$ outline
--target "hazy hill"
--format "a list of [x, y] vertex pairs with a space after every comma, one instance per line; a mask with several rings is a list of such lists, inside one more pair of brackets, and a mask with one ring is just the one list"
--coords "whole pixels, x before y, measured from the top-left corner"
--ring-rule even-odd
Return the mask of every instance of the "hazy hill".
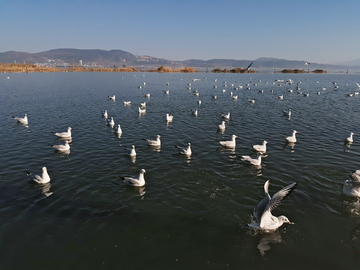
[[182, 67], [186, 66], [190, 67], [207, 68], [211, 69], [218, 68], [224, 68], [247, 67], [253, 61], [252, 68], [281, 69], [323, 69], [327, 70], [332, 69], [342, 69], [351, 68], [351, 65], [335, 65], [311, 63], [306, 67], [305, 61], [281, 59], [275, 58], [260, 58], [253, 60], [216, 59], [206, 60], [191, 59], [184, 61], [174, 61], [148, 56], [136, 56], [128, 52], [120, 50], [105, 50], [93, 49], [89, 50], [75, 49], [56, 49], [37, 53], [32, 53], [9, 51], [0, 54], [0, 62], [11, 63], [17, 62], [18, 63], [55, 63], [62, 65], [66, 63], [70, 65], [78, 65], [81, 59], [83, 65], [93, 65], [109, 67], [116, 66], [124, 66], [152, 68], [156, 68], [162, 65], [170, 67]]

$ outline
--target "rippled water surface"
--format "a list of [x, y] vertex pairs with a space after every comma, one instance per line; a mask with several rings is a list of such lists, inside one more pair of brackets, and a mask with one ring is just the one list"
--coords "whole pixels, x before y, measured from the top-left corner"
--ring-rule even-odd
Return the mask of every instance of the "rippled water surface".
[[[359, 142], [360, 96], [347, 97], [346, 94], [359, 91], [355, 83], [360, 81], [360, 75], [308, 74], [210, 74], [108, 73], [41, 73], [37, 74], [0, 74], [1, 153], [0, 160], [0, 269], [186, 269], [190, 267], [196, 269], [304, 269], [358, 269], [360, 262], [360, 201], [342, 195], [342, 184], [350, 172], [360, 168]], [[248, 228], [247, 224], [253, 221], [252, 210], [264, 196], [263, 185], [269, 178], [271, 195], [284, 186], [297, 181], [299, 185], [272, 214], [286, 215], [295, 225], [284, 225], [274, 233], [261, 233]], [[249, 144], [260, 144], [264, 140], [268, 141], [268, 151], [260, 168], [244, 164], [238, 156], [255, 154]], [[55, 152], [49, 145], [61, 143], [52, 132], [66, 131], [71, 126], [73, 134], [70, 153]], [[119, 176], [137, 175], [142, 168], [146, 170], [146, 186], [142, 188], [126, 187]], [[25, 171], [40, 173], [43, 166], [47, 167], [51, 180], [49, 184], [42, 186], [30, 182]], [[123, 134], [119, 137], [100, 114], [105, 109], [117, 124], [121, 124]], [[228, 150], [220, 147], [219, 140], [229, 140], [232, 134], [238, 135], [236, 150]], [[161, 149], [150, 148], [142, 138], [155, 139], [157, 134], [161, 135], [162, 143]], [[178, 154], [174, 145], [185, 147], [190, 141], [193, 152], [190, 158]], [[220, 114], [232, 113], [224, 133], [217, 132], [217, 127], [222, 121]], [[133, 159], [125, 155], [123, 146], [136, 145], [137, 157]], [[26, 112], [29, 119], [29, 126], [17, 124], [11, 116], [23, 116]], [[285, 137], [290, 136], [295, 128], [298, 132], [296, 145], [285, 145]], [[344, 146], [344, 138], [354, 131], [354, 144]], [[147, 112], [139, 116], [138, 105], [147, 101]], [[293, 80], [293, 85], [273, 83], [276, 79]], [[174, 115], [173, 123], [165, 123], [166, 112]], [[302, 93], [310, 93], [309, 98], [299, 94], [295, 88], [299, 81]], [[293, 111], [290, 119], [282, 115], [282, 111], [289, 108]], [[123, 100], [132, 100], [131, 106], [124, 106]], [[230, 91], [239, 96], [237, 101], [231, 98]], [[108, 100], [107, 95], [116, 95], [116, 101]], [[244, 87], [239, 90], [233, 89], [232, 84]], [[255, 104], [248, 103], [247, 98], [256, 99]], [[191, 114], [198, 107], [198, 117]], [[333, 82], [340, 87], [334, 92]], [[199, 92], [199, 97], [193, 94], [194, 89]], [[218, 95], [216, 101], [210, 95]], [[143, 97], [150, 92], [150, 98]], [[284, 100], [277, 99], [283, 94]]]

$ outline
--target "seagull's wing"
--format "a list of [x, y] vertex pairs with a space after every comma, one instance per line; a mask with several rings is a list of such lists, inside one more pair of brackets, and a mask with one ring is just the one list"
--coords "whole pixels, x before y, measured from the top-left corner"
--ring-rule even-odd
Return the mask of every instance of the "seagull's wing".
[[243, 73], [249, 69], [253, 63], [252, 61], [250, 64], [245, 70], [241, 71], [241, 73]]
[[295, 182], [283, 188], [276, 193], [274, 195], [270, 200], [266, 206], [264, 210], [264, 213], [268, 211], [271, 211], [281, 204], [282, 200], [292, 192], [295, 188], [297, 184], [297, 182]]
[[271, 198], [269, 194], [267, 193], [265, 193], [265, 197], [259, 202], [255, 210], [254, 211], [254, 215], [258, 223], [260, 224], [261, 220], [261, 218], [264, 212], [267, 205]]

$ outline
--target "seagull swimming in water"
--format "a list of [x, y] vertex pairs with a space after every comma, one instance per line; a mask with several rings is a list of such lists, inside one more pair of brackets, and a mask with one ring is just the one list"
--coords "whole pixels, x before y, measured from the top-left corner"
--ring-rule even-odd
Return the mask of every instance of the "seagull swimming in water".
[[108, 118], [108, 115], [107, 110], [104, 110], [104, 112], [102, 112], [102, 116], [105, 118]]
[[15, 120], [19, 123], [26, 125], [28, 124], [28, 118], [26, 113], [25, 116], [23, 118], [19, 117], [16, 117], [12, 116], [14, 119]]
[[144, 173], [145, 175], [146, 171], [143, 169], [141, 169], [138, 177], [121, 177], [126, 184], [132, 186], [141, 187], [145, 185]]
[[251, 145], [255, 151], [256, 150], [258, 152], [260, 152], [265, 153], [266, 151], [266, 144], [268, 143], [267, 141], [263, 141], [263, 144], [261, 145]]
[[349, 174], [349, 176], [350, 180], [346, 180], [344, 183], [343, 189], [343, 193], [348, 196], [353, 197], [360, 197], [360, 170], [357, 170]]
[[254, 216], [257, 222], [249, 224], [247, 225], [250, 227], [267, 231], [274, 231], [285, 223], [292, 224], [287, 217], [282, 215], [278, 217], [272, 215], [271, 211], [281, 204], [282, 200], [292, 192], [296, 188], [297, 182], [296, 182], [285, 187], [280, 190], [271, 197], [268, 191], [269, 185], [269, 181], [268, 179], [264, 185], [265, 196], [266, 197], [262, 199], [257, 206], [254, 212]]
[[124, 146], [125, 150], [125, 153], [128, 155], [133, 157], [136, 156], [135, 146], [133, 144], [131, 148], [126, 148], [128, 147]]
[[161, 146], [161, 142], [160, 137], [162, 136], [158, 135], [157, 134], [157, 139], [155, 140], [142, 139], [145, 140], [148, 144], [150, 146]]
[[70, 127], [67, 128], [69, 129], [65, 132], [51, 132], [53, 133], [60, 138], [67, 138], [69, 137], [70, 139], [71, 135], [71, 132], [72, 128]]
[[286, 137], [286, 141], [292, 143], [298, 142], [297, 141], [295, 135], [295, 134], [299, 132], [295, 130], [294, 129], [292, 136]]
[[56, 150], [59, 151], [66, 151], [70, 150], [70, 147], [69, 142], [70, 141], [66, 140], [64, 145], [60, 144], [62, 145], [49, 145], [52, 147]]
[[228, 114], [223, 115], [222, 113], [221, 116], [225, 119], [230, 120], [230, 112], [228, 112]]
[[122, 134], [122, 130], [120, 124], [118, 124], [118, 128], [117, 128], [115, 133], [119, 134], [120, 136]]
[[178, 150], [179, 153], [189, 156], [192, 154], [191, 145], [191, 143], [188, 143], [188, 147], [186, 148], [182, 148], [178, 146], [175, 145], [175, 146]]
[[241, 156], [241, 160], [245, 162], [246, 163], [251, 164], [249, 165], [260, 166], [261, 164], [261, 162], [263, 154], [262, 152], [259, 152], [255, 158], [254, 158], [250, 156]]
[[223, 122], [219, 125], [218, 124], [218, 129], [222, 131], [226, 129], [225, 121], [221, 121]]
[[353, 135], [356, 133], [351, 132], [349, 137], [347, 137], [345, 138], [346, 142], [351, 143], [353, 142]]
[[219, 141], [219, 142], [223, 147], [230, 148], [235, 148], [236, 146], [236, 141], [235, 139], [239, 137], [235, 135], [232, 135], [232, 139], [229, 141]]
[[111, 96], [108, 96], [108, 98], [115, 101], [115, 95]]
[[44, 184], [50, 182], [51, 179], [50, 178], [46, 167], [43, 167], [42, 170], [42, 175], [36, 175], [27, 171], [26, 172], [29, 177], [35, 182], [39, 183], [40, 184]]
[[283, 110], [282, 111], [284, 116], [289, 116], [290, 118], [291, 114], [291, 109], [287, 110], [289, 111]]
[[166, 117], [166, 121], [169, 122], [173, 121], [173, 115], [169, 115], [167, 112]]
[[124, 105], [126, 106], [127, 105], [131, 105], [131, 101], [127, 101], [123, 100]]

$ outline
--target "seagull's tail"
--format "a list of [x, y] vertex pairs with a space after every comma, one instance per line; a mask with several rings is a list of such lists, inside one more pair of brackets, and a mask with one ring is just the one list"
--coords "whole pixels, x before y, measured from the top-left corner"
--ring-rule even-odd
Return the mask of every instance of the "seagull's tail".
[[180, 149], [180, 147], [176, 145], [175, 146], [174, 144], [175, 148]]

